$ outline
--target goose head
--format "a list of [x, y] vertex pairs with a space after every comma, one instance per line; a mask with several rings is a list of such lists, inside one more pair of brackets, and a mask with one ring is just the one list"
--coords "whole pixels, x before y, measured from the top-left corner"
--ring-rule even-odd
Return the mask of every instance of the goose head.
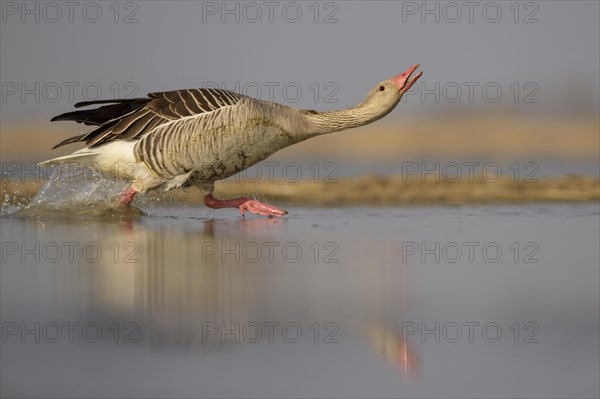
[[415, 64], [404, 72], [390, 79], [385, 80], [379, 83], [370, 91], [362, 102], [353, 107], [335, 111], [319, 112], [312, 110], [302, 110], [301, 114], [305, 121], [304, 127], [298, 137], [299, 141], [321, 134], [326, 134], [366, 125], [383, 117], [392, 111], [403, 96], [421, 76], [422, 72], [412, 75], [420, 64]]
[[422, 71], [418, 73], [411, 78], [411, 76], [420, 65], [416, 64], [400, 74], [390, 79], [385, 80], [377, 84], [367, 95], [362, 104], [374, 114], [377, 114], [380, 118], [388, 114], [398, 103], [402, 97], [422, 75]]

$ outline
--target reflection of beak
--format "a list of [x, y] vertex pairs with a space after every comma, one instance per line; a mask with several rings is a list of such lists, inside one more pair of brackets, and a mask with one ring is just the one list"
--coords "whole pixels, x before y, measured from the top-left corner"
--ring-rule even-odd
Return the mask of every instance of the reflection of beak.
[[397, 348], [396, 358], [396, 362], [400, 367], [402, 372], [407, 376], [411, 378], [418, 377], [420, 369], [419, 357], [412, 347], [405, 342], [400, 342]]
[[415, 64], [404, 72], [394, 78], [390, 79], [390, 82], [394, 83], [402, 95], [411, 88], [410, 87], [421, 77], [422, 73], [421, 71], [411, 79], [409, 80], [412, 73], [421, 65]]

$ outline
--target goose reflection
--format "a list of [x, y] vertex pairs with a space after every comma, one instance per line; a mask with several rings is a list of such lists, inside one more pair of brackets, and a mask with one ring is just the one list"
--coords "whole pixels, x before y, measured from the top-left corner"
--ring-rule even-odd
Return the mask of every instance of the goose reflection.
[[[296, 323], [312, 337], [314, 326], [321, 331], [321, 343], [333, 324], [338, 329], [333, 338], [352, 336], [371, 348], [372, 352], [397, 368], [406, 376], [417, 376], [419, 368], [418, 352], [401, 336], [398, 319], [406, 310], [406, 298], [402, 295], [404, 266], [374, 255], [381, 248], [361, 241], [340, 242], [332, 263], [322, 262], [327, 254], [326, 240], [305, 238], [285, 241], [280, 239], [287, 221], [270, 219], [225, 220], [209, 219], [183, 228], [179, 225], [175, 228], [125, 224], [110, 237], [110, 241], [134, 245], [135, 252], [126, 262], [124, 257], [118, 262], [106, 259], [97, 270], [97, 278], [93, 279], [92, 300], [102, 313], [138, 322], [145, 343], [154, 350], [213, 351], [267, 339], [269, 326], [276, 325], [278, 335], [285, 323]], [[282, 251], [286, 244], [291, 255]], [[295, 249], [300, 249], [302, 256], [296, 256]]]

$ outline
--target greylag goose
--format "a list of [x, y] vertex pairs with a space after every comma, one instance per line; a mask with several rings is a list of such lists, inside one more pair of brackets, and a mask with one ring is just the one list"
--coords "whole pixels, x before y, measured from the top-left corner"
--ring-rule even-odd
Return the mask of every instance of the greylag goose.
[[151, 93], [145, 98], [85, 101], [75, 104], [75, 108], [103, 104], [97, 108], [70, 112], [54, 117], [51, 121], [73, 121], [98, 127], [94, 131], [69, 138], [57, 144], [53, 149], [70, 143], [83, 142], [87, 147], [65, 156], [51, 159], [40, 164], [45, 165], [74, 161], [91, 163], [103, 173], [114, 174], [131, 182], [131, 186], [120, 197], [122, 204], [128, 204], [137, 193], [143, 193], [151, 189], [169, 190], [180, 187], [197, 186], [204, 195], [204, 205], [214, 209], [232, 207], [263, 216], [278, 217], [288, 212], [246, 197], [224, 200], [216, 199], [213, 195], [214, 182], [231, 176], [265, 159], [279, 150], [312, 137], [365, 125], [383, 117], [393, 110], [401, 98], [420, 77], [422, 72], [410, 77], [420, 65], [416, 64], [397, 76], [379, 83], [370, 91], [362, 102], [352, 108], [327, 112], [298, 109], [241, 95], [230, 91], [218, 89], [193, 89]]

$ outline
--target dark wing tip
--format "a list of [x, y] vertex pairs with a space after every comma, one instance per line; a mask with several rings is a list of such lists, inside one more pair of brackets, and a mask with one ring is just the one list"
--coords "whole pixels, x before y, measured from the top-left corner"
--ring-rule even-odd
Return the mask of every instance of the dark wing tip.
[[99, 124], [95, 122], [87, 120], [84, 116], [84, 118], [80, 118], [81, 114], [79, 113], [82, 111], [74, 111], [76, 112], [71, 112], [58, 115], [50, 119], [51, 122], [60, 121], [74, 121], [78, 123], [83, 123], [87, 125], [94, 124]]
[[105, 104], [121, 104], [119, 103], [134, 104], [139, 103], [143, 104], [149, 101], [149, 98], [140, 97], [139, 98], [117, 99], [112, 99], [94, 100], [79, 102], [74, 104], [74, 108], [79, 108], [88, 106], [92, 105]]
[[71, 120], [65, 117], [66, 116], [70, 114], [66, 113], [65, 114], [61, 114], [53, 117], [50, 119], [51, 122], [67, 120]]
[[[97, 104], [107, 103], [107, 100], [94, 100], [90, 101], [84, 101], [75, 103], [74, 106], [76, 108], [86, 107], [87, 106]], [[115, 101], [110, 101], [113, 102], [117, 102]]]
[[151, 99], [145, 98], [134, 98], [130, 99], [93, 100], [91, 101], [78, 102], [73, 106], [76, 108], [86, 107], [92, 105], [102, 105], [95, 109], [79, 110], [61, 114], [52, 118], [51, 121], [73, 121], [87, 125], [100, 125], [112, 120], [120, 117], [145, 105]]
[[71, 137], [67, 139], [60, 142], [54, 146], [53, 145], [52, 150], [65, 145], [80, 141], [86, 135], [80, 135], [72, 137]]

